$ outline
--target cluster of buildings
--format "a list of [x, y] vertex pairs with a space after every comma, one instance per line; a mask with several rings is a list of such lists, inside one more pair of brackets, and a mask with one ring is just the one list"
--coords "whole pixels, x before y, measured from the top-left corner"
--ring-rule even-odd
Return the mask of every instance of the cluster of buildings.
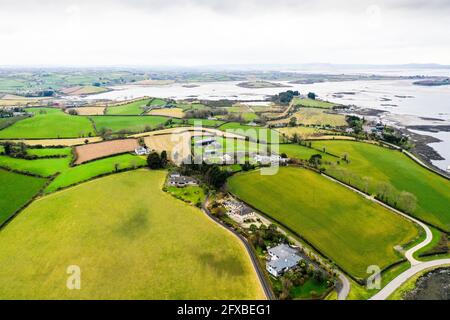
[[383, 123], [379, 122], [374, 125], [367, 125], [363, 126], [363, 130], [368, 134], [372, 134], [381, 138], [385, 127]]
[[167, 185], [170, 186], [182, 187], [198, 185], [198, 181], [194, 178], [186, 176], [181, 175], [180, 173], [175, 172], [170, 174], [168, 178]]
[[299, 255], [297, 250], [293, 248], [286, 244], [282, 244], [268, 249], [268, 260], [266, 263], [266, 270], [275, 277], [279, 276], [298, 265], [298, 264], [303, 258]]

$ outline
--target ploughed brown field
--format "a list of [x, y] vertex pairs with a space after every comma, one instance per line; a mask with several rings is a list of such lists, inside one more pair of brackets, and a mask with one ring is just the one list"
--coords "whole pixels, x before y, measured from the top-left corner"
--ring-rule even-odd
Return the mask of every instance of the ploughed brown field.
[[75, 147], [75, 151], [77, 156], [75, 164], [79, 164], [95, 159], [105, 157], [111, 155], [127, 152], [134, 151], [139, 145], [137, 139], [125, 139], [119, 140], [109, 141], [91, 144], [83, 145]]

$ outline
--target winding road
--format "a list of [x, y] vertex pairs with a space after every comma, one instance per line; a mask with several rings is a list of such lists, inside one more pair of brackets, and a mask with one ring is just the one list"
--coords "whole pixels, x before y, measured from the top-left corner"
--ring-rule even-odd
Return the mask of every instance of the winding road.
[[433, 237], [432, 233], [429, 227], [422, 222], [366, 194], [353, 187], [335, 179], [325, 174], [321, 175], [355, 192], [368, 199], [381, 205], [399, 215], [400, 215], [418, 225], [425, 231], [426, 236], [424, 240], [415, 246], [409, 249], [405, 252], [405, 256], [412, 266], [392, 280], [376, 294], [369, 299], [372, 300], [385, 300], [397, 289], [410, 278], [419, 272], [436, 267], [448, 265], [450, 264], [450, 259], [441, 259], [423, 262], [420, 261], [414, 258], [414, 254], [421, 249], [426, 246], [432, 241]]
[[258, 257], [256, 256], [254, 252], [251, 248], [247, 240], [233, 229], [232, 229], [227, 226], [221, 221], [213, 216], [207, 207], [208, 202], [209, 198], [207, 197], [202, 206], [202, 211], [212, 220], [225, 229], [230, 232], [240, 240], [243, 244], [251, 260], [260, 282], [262, 288], [267, 299], [272, 300], [276, 299], [270, 285], [267, 280], [261, 267], [258, 261]]
[[[359, 194], [365, 198], [378, 204], [420, 226], [425, 232], [425, 238], [422, 242], [407, 250], [404, 254], [406, 258], [410, 263], [411, 267], [397, 276], [386, 285], [380, 291], [370, 298], [370, 300], [385, 300], [404, 283], [416, 274], [425, 270], [443, 266], [450, 265], [450, 258], [445, 259], [441, 259], [423, 262], [414, 258], [414, 254], [421, 249], [426, 246], [432, 241], [433, 237], [431, 230], [426, 224], [396, 209], [353, 187], [335, 179], [332, 177], [322, 173], [321, 175], [328, 179], [345, 187]], [[202, 211], [210, 218], [221, 226], [235, 235], [244, 245], [250, 257], [255, 270], [257, 274], [264, 292], [268, 299], [275, 299], [273, 292], [256, 257], [247, 240], [233, 229], [229, 228], [211, 214], [207, 208], [208, 198], [203, 205]], [[342, 286], [338, 290], [338, 300], [346, 300], [351, 288], [351, 284], [347, 277], [341, 272], [337, 270], [337, 274]], [[294, 242], [305, 251], [313, 255], [318, 259], [320, 258], [303, 245], [301, 242], [294, 238]], [[270, 222], [266, 217], [256, 213], [260, 219]], [[282, 228], [279, 228], [282, 233], [287, 234]]]

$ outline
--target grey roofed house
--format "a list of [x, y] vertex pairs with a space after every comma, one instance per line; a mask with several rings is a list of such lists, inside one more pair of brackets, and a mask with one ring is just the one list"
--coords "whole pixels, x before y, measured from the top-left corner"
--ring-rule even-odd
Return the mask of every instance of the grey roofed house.
[[254, 212], [254, 210], [248, 206], [244, 205], [242, 205], [237, 211], [236, 209], [236, 214], [240, 215], [241, 216], [245, 216], [250, 214]]
[[183, 176], [178, 173], [171, 173], [173, 174], [169, 175], [168, 184], [171, 186], [183, 187], [185, 186], [192, 185], [196, 185], [198, 184], [196, 179], [191, 177], [185, 176]]
[[303, 259], [298, 255], [297, 250], [285, 244], [281, 244], [277, 246], [268, 249], [268, 253], [271, 259], [271, 260], [266, 263], [266, 269], [273, 275], [277, 277], [298, 264], [298, 262]]

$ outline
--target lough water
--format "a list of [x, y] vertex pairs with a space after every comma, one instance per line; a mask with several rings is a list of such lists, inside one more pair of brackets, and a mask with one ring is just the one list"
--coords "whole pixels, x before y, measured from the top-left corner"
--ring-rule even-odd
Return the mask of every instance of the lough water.
[[439, 268], [428, 273], [418, 279], [416, 283], [416, 288], [404, 296], [404, 300], [450, 300], [450, 268]]
[[[287, 86], [283, 88], [266, 88], [252, 89], [239, 87], [237, 81], [196, 83], [197, 87], [184, 87], [182, 83], [177, 83], [161, 86], [147, 86], [129, 85], [112, 87], [113, 91], [89, 96], [81, 99], [102, 99], [121, 100], [147, 96], [178, 99], [194, 98], [215, 100], [224, 99], [262, 101], [269, 96], [288, 89], [297, 90], [301, 93], [314, 92], [322, 99], [338, 103], [373, 109], [383, 110], [389, 112], [384, 122], [395, 124], [402, 126], [409, 125], [450, 125], [450, 86], [430, 87], [413, 85], [411, 80], [377, 80], [373, 81], [357, 81], [327, 82], [312, 84], [291, 84], [287, 82], [279, 82]], [[450, 164], [450, 135], [442, 132], [435, 135], [444, 142], [430, 145], [447, 160], [434, 162], [436, 165], [445, 170]], [[425, 132], [420, 132], [424, 134], [433, 135]]]

